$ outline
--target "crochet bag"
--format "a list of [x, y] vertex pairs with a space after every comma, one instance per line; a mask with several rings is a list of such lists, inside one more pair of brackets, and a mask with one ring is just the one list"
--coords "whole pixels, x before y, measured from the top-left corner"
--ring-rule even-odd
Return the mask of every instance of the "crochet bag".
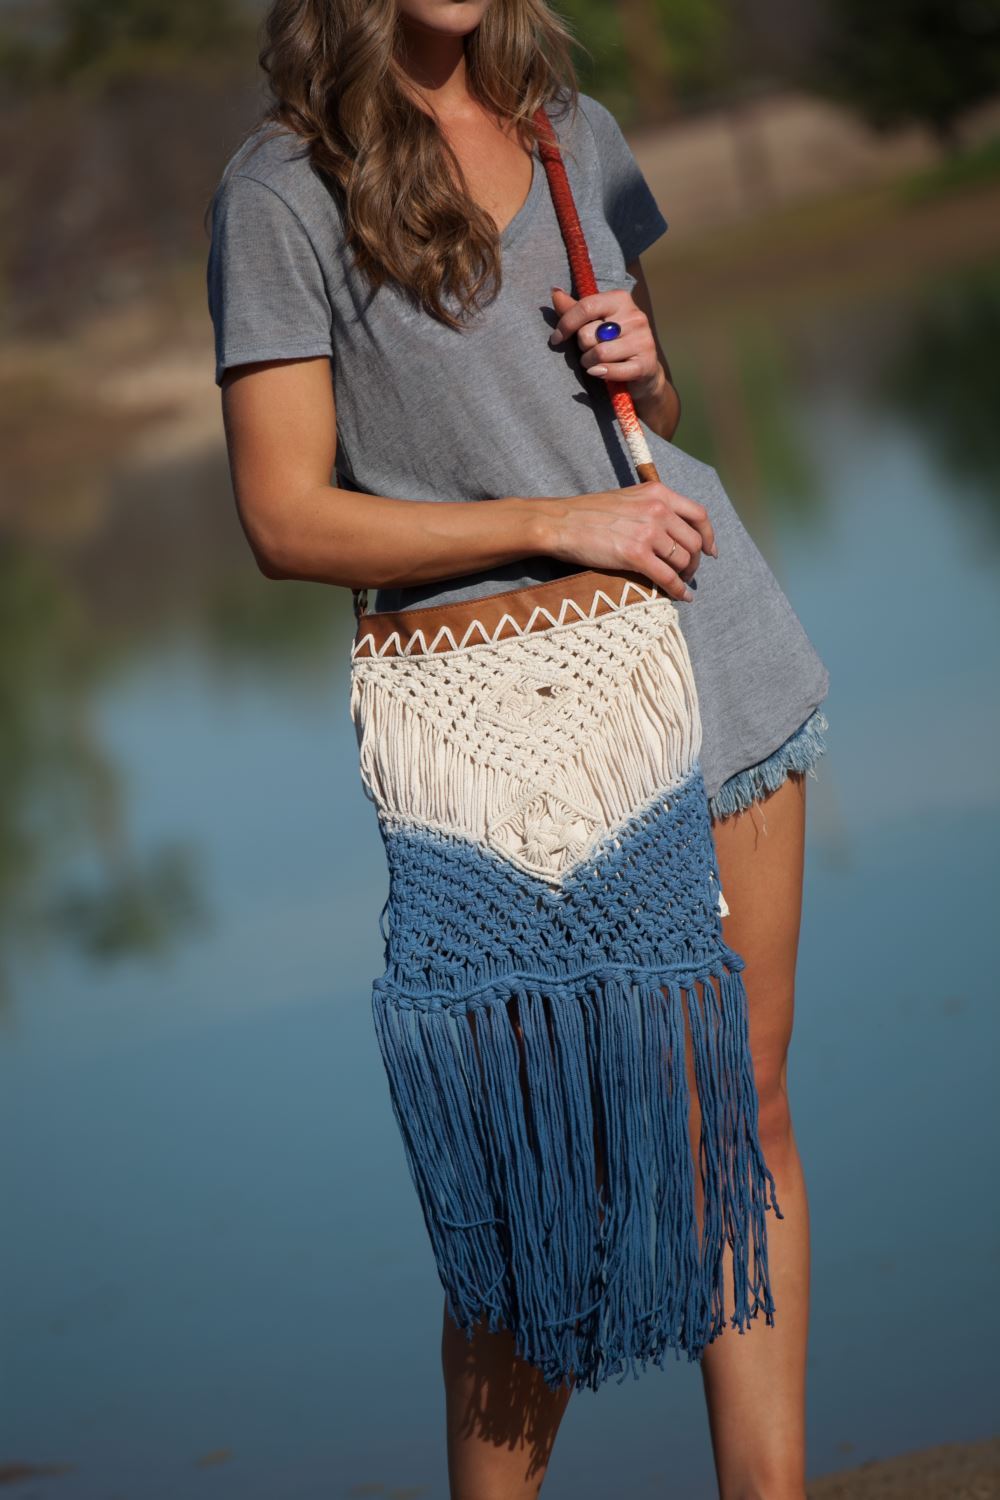
[[[477, 1325], [513, 1331], [516, 1350], [553, 1386], [589, 1387], [684, 1352], [693, 1360], [726, 1327], [726, 1282], [732, 1285], [731, 1325], [742, 1331], [760, 1311], [773, 1323], [764, 1213], [781, 1210], [760, 1148], [741, 959], [721, 938], [722, 900], [699, 757], [701, 724], [690, 661], [673, 600], [640, 576], [589, 570], [471, 602], [371, 615], [360, 596], [351, 670], [351, 702], [364, 788], [376, 807], [389, 870], [384, 974], [373, 984], [373, 1014], [392, 1102], [452, 1320], [470, 1336]], [[546, 114], [539, 109], [540, 149], [579, 297], [597, 289], [559, 149]], [[657, 477], [629, 393], [617, 385], [610, 398], [640, 479]], [[690, 1066], [701, 1112], [697, 1147], [690, 1138]]]

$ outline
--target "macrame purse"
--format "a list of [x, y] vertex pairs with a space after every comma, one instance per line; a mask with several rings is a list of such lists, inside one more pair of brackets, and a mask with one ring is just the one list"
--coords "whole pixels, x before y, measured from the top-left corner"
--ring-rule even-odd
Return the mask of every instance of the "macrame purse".
[[[765, 1213], [777, 1209], [774, 1181], [760, 1150], [741, 958], [722, 941], [722, 903], [700, 757], [701, 725], [691, 665], [673, 600], [640, 576], [588, 570], [483, 599], [392, 613], [359, 613], [351, 666], [351, 701], [364, 788], [376, 807], [389, 868], [384, 974], [373, 984], [373, 1014], [392, 1101], [452, 1320], [470, 1335], [477, 1325], [513, 1331], [519, 1356], [537, 1367], [549, 1386], [591, 1387], [685, 1351], [692, 1360], [727, 1326], [727, 1280], [732, 1289], [731, 1325], [742, 1331], [761, 1310], [773, 1324]], [[539, 109], [540, 151], [579, 297], [598, 290], [561, 155], [548, 116]], [[609, 387], [618, 422], [640, 480], [657, 476], [628, 390]], [[692, 1141], [690, 1070], [701, 1120]]]

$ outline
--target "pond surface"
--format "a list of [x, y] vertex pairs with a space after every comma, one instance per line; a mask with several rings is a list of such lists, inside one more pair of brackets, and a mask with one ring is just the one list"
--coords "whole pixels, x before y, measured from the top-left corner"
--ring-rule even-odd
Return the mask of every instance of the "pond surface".
[[[446, 1498], [438, 1347], [442, 1299], [381, 1072], [368, 1004], [386, 876], [373, 811], [360, 792], [347, 705], [348, 613], [335, 591], [264, 583], [237, 538], [219, 454], [122, 492], [110, 540], [79, 562], [23, 549], [5, 556], [7, 610], [17, 629], [1, 672], [11, 723], [0, 837], [0, 885], [7, 911], [0, 1036], [4, 1308], [0, 1456], [12, 1500]], [[999, 1019], [994, 940], [1000, 807], [995, 649], [1000, 623], [1000, 428], [989, 394], [1000, 330], [998, 279], [970, 271], [948, 281], [814, 309], [786, 327], [749, 317], [731, 332], [737, 406], [709, 345], [688, 336], [676, 350], [675, 373], [691, 401], [677, 441], [715, 462], [831, 672], [829, 753], [809, 787], [807, 882], [790, 1087], [814, 1219], [814, 1311], [810, 1361], [811, 1472], [993, 1430], [994, 1287], [1000, 1267], [992, 1146]], [[552, 1500], [713, 1495], [699, 1372], [682, 1363], [571, 1401], [544, 1494]]]

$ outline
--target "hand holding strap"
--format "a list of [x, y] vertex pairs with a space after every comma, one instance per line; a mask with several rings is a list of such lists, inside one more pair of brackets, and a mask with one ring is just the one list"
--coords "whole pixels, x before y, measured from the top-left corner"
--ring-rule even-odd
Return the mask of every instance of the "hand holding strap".
[[[578, 299], [599, 293], [586, 241], [554, 130], [544, 107], [539, 107], [533, 118], [540, 137], [539, 148], [556, 214], [569, 259], [575, 295]], [[659, 478], [629, 391], [623, 383], [607, 382], [607, 388], [620, 429], [641, 481], [655, 480]]]

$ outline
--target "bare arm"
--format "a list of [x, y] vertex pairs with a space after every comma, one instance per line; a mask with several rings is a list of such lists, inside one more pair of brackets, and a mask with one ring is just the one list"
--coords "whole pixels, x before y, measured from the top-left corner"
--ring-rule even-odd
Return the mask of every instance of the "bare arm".
[[269, 578], [315, 580], [351, 587], [388, 587], [417, 584], [493, 568], [525, 557], [547, 555], [584, 567], [628, 569], [646, 575], [677, 600], [693, 597], [685, 582], [697, 568], [702, 548], [712, 551], [715, 542], [705, 508], [658, 483], [561, 499], [511, 496], [493, 500], [444, 504], [363, 494], [330, 484], [336, 453], [336, 411], [329, 359], [321, 358], [261, 362], [233, 367], [223, 377], [222, 402], [231, 473], [240, 520], [261, 571]]
[[519, 498], [442, 505], [358, 493], [330, 484], [336, 453], [336, 413], [328, 358], [246, 364], [226, 372], [223, 381], [223, 415], [235, 497], [241, 522], [259, 566], [268, 577], [318, 580], [350, 587], [385, 587], [423, 582], [492, 567], [543, 552], [546, 540], [537, 507]]

